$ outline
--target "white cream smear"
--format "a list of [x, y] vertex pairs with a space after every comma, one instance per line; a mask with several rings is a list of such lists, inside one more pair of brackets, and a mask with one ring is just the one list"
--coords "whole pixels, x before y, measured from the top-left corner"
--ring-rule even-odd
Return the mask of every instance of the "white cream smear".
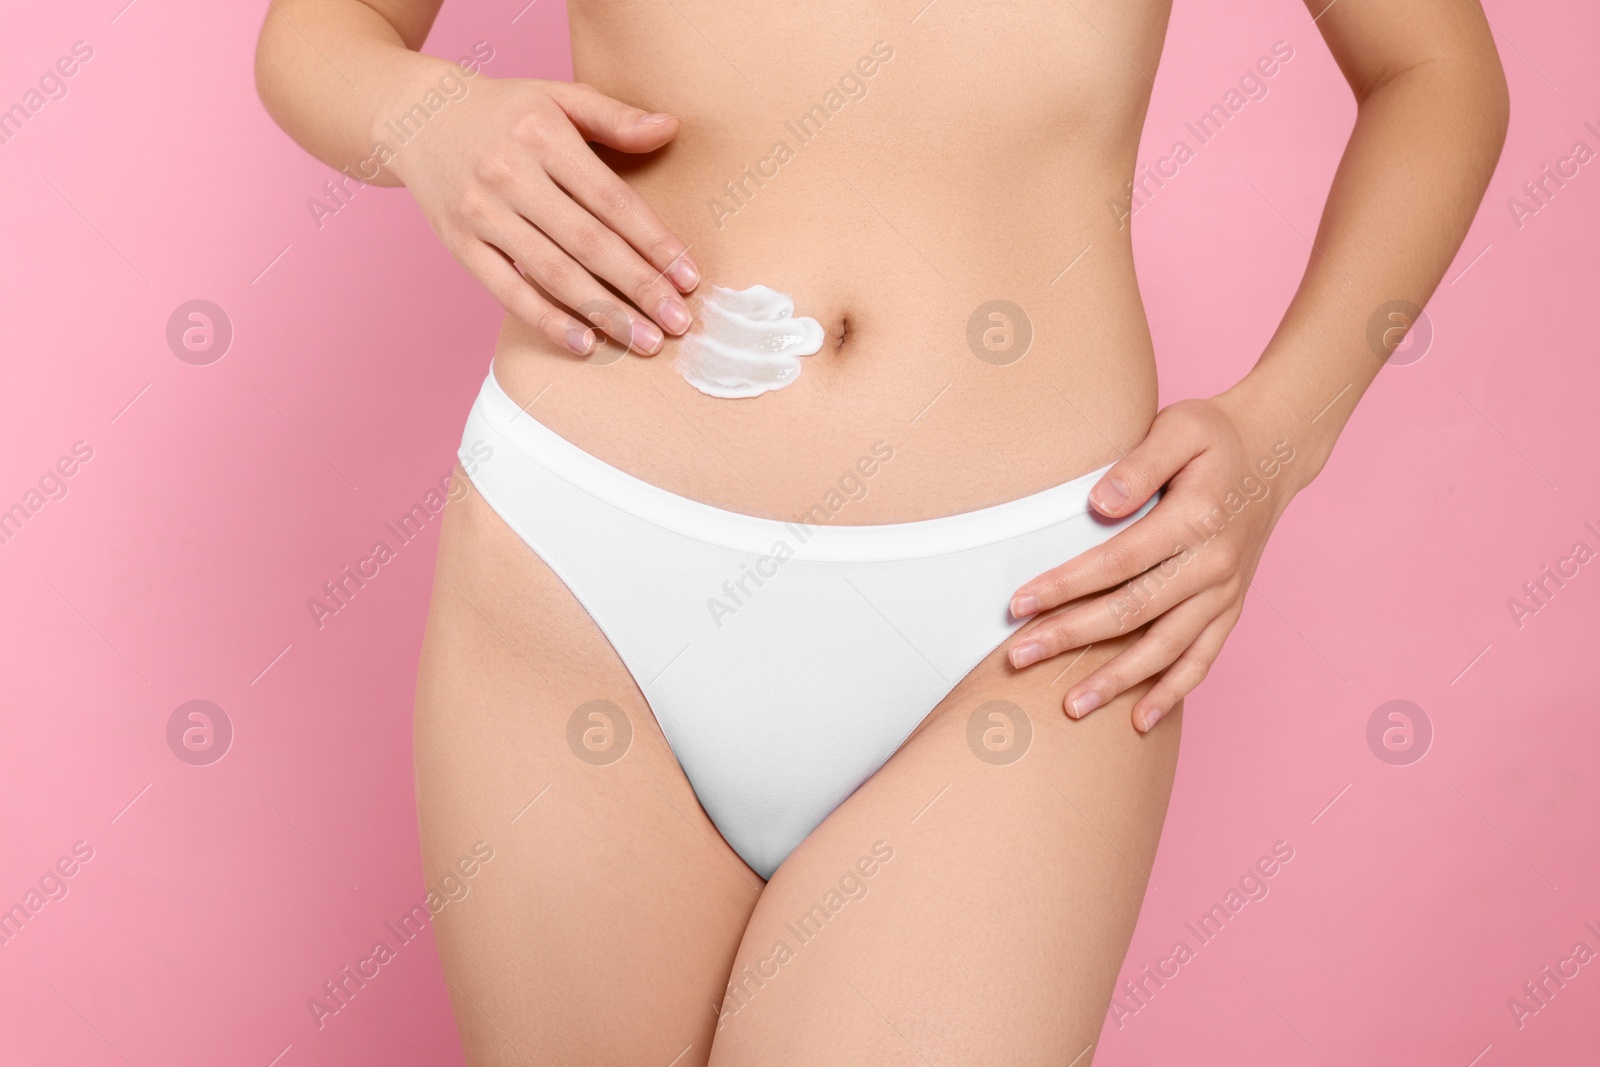
[[811, 317], [795, 317], [793, 299], [762, 284], [739, 291], [715, 286], [704, 300], [694, 329], [681, 339], [675, 364], [682, 376], [699, 391], [718, 398], [747, 398], [786, 387], [800, 377], [802, 366], [800, 358], [820, 351], [826, 335], [821, 323]]

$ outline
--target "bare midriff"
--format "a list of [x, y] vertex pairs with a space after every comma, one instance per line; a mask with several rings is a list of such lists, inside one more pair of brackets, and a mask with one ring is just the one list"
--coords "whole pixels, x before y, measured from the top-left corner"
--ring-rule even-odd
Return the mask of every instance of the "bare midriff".
[[653, 358], [609, 348], [586, 361], [556, 348], [510, 317], [496, 347], [496, 373], [509, 394], [543, 423], [598, 458], [672, 492], [735, 511], [789, 520], [839, 498], [831, 521], [849, 524], [904, 522], [967, 511], [1034, 493], [1108, 464], [1142, 437], [1157, 410], [1156, 372], [1126, 225], [1114, 205], [1124, 202], [1167, 20], [1166, 2], [988, 3], [913, 0], [877, 5], [674, 2], [573, 2], [570, 12], [575, 77], [624, 102], [679, 117], [683, 130], [671, 145], [643, 161], [607, 151], [605, 157], [687, 244], [704, 280], [689, 306], [712, 287], [768, 286], [794, 298], [795, 313], [819, 320], [827, 338], [792, 384], [753, 398], [721, 399], [697, 391], [674, 369], [675, 339]]

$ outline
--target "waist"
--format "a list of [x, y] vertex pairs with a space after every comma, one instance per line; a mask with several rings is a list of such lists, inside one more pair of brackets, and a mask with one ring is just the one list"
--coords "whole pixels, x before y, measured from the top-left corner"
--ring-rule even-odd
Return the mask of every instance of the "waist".
[[[586, 361], [553, 347], [517, 320], [507, 318], [496, 351], [496, 374], [507, 393], [534, 417], [589, 454], [667, 491], [732, 511], [787, 520], [804, 511], [852, 469], [889, 449], [895, 457], [837, 520], [848, 525], [916, 521], [992, 506], [1052, 487], [1112, 462], [1144, 436], [1157, 406], [1155, 367], [1126, 228], [1085, 190], [1021, 197], [942, 196], [936, 203], [897, 187], [890, 172], [867, 167], [845, 178], [821, 165], [744, 183], [743, 207], [719, 220], [705, 207], [706, 190], [729, 163], [724, 153], [689, 146], [675, 157], [623, 174], [690, 247], [705, 280], [688, 303], [698, 320], [710, 287], [768, 286], [794, 299], [794, 313], [820, 322], [825, 339], [790, 385], [755, 397], [728, 400], [703, 394], [674, 369], [684, 341], [671, 339], [654, 358], [607, 348]], [[1087, 185], [1115, 185], [1114, 173]]]
[[[883, 524], [839, 521], [838, 513], [864, 497], [877, 470], [897, 457], [884, 442], [835, 490], [836, 501], [819, 497], [802, 513], [785, 520], [741, 514], [673, 494], [595, 458], [525, 414], [490, 373], [468, 417], [459, 453], [464, 472], [500, 512], [517, 511], [519, 524], [532, 521], [565, 524], [598, 501], [611, 509], [608, 524], [624, 514], [649, 526], [709, 545], [755, 556], [770, 555], [775, 539], [799, 542], [788, 549], [794, 558], [827, 563], [892, 561], [956, 555], [1043, 531], [1106, 526], [1089, 504], [1089, 492], [1109, 466], [1031, 494], [987, 507], [926, 520]], [[1155, 505], [1153, 499], [1137, 512], [1140, 516]]]
[[742, 514], [793, 522], [820, 499], [841, 496], [850, 506], [828, 510], [841, 524], [882, 524], [925, 520], [1001, 504], [1054, 486], [1113, 462], [1144, 437], [1156, 410], [1156, 380], [1146, 337], [1118, 349], [1103, 321], [1076, 332], [1077, 360], [1059, 332], [1035, 321], [1029, 354], [1011, 366], [982, 361], [967, 344], [967, 324], [954, 309], [914, 335], [879, 344], [872, 329], [850, 337], [844, 351], [814, 355], [794, 385], [750, 399], [720, 399], [697, 392], [672, 368], [672, 348], [651, 359], [628, 354], [610, 365], [591, 364], [549, 348], [514, 320], [508, 320], [496, 350], [494, 373], [512, 400], [538, 421], [593, 457], [671, 493]]

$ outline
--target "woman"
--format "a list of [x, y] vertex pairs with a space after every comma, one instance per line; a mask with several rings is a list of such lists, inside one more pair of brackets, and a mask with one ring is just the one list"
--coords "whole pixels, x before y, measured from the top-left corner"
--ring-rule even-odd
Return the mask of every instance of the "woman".
[[1175, 772], [1182, 703], [1220, 652], [1277, 518], [1326, 463], [1340, 428], [1451, 262], [1496, 161], [1508, 118], [1505, 84], [1484, 16], [1453, 0], [1395, 6], [1352, 0], [1312, 11], [1360, 106], [1299, 290], [1257, 366], [1226, 393], [1156, 410], [1157, 383], [1126, 225], [1136, 151], [1168, 18], [1168, 4], [632, 5], [586, 2], [570, 10], [576, 84], [490, 77], [418, 54], [441, 0], [275, 0], [261, 36], [257, 81], [270, 112], [309, 152], [363, 180], [407, 187], [442, 240], [509, 312], [460, 450], [465, 491], [446, 519], [419, 681], [415, 741], [423, 852], [429, 870], [449, 869], [482, 838], [496, 856], [469, 904], [441, 914], [438, 941], [470, 1063], [1088, 1063], [1138, 912]]

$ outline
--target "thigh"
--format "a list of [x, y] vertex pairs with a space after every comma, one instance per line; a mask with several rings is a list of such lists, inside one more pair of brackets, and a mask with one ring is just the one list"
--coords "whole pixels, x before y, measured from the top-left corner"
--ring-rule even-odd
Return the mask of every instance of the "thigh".
[[960, 684], [891, 760], [815, 831], [774, 875], [741, 942], [713, 1051], [713, 1067], [828, 1064], [931, 1065], [994, 1063], [1087, 1067], [1138, 915], [1171, 790], [1182, 718], [1178, 709], [1147, 736], [1134, 731], [1128, 714], [1142, 687], [1077, 722], [1060, 710], [1066, 687], [1121, 646], [1093, 647], [1069, 672], [1067, 657], [1014, 671], [998, 650]]
[[418, 685], [414, 730], [416, 780], [424, 867], [436, 896], [435, 934], [469, 1063], [475, 1066], [547, 1063], [691, 1065], [705, 1063], [729, 966], [762, 883], [723, 841], [699, 806], [633, 680], [592, 620], [544, 563], [471, 490], [447, 507]]

